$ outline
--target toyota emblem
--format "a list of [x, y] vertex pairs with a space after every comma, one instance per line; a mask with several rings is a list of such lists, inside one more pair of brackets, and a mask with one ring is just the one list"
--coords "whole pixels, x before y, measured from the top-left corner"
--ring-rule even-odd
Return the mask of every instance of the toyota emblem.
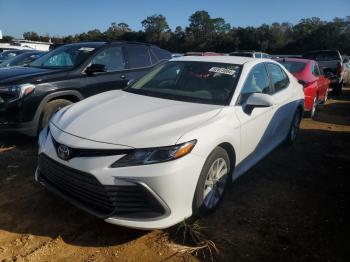
[[57, 148], [57, 153], [60, 159], [61, 158], [63, 160], [68, 160], [70, 158], [70, 154], [71, 154], [70, 150], [67, 146], [63, 145], [59, 145], [58, 150]]

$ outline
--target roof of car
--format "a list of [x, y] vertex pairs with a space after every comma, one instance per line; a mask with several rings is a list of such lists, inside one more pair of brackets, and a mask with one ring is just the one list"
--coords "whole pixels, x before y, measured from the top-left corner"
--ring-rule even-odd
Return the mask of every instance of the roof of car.
[[107, 44], [107, 42], [77, 42], [79, 43], [74, 43], [68, 44], [66, 45], [75, 46], [79, 46], [94, 47], [99, 47], [103, 45]]
[[159, 48], [158, 46], [148, 43], [139, 42], [135, 41], [114, 41], [110, 42], [98, 41], [93, 42], [94, 41], [90, 42], [81, 42], [68, 44], [66, 45], [75, 46], [81, 46], [92, 47], [96, 47], [94, 48], [100, 47], [104, 45], [121, 44], [125, 43], [128, 44], [139, 44], [151, 46], [158, 48]]
[[297, 62], [308, 63], [312, 61], [313, 61], [313, 60], [301, 58], [290, 58], [287, 57], [283, 58], [276, 58], [275, 60], [279, 62], [288, 61]]
[[184, 56], [182, 57], [174, 58], [169, 61], [189, 61], [208, 62], [225, 63], [236, 64], [243, 64], [247, 62], [254, 61], [262, 61], [265, 59], [256, 59], [249, 57], [229, 56]]

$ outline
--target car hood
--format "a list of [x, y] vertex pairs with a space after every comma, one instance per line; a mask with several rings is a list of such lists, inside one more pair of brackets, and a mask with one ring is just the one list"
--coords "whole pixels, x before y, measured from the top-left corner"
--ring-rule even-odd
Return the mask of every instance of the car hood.
[[64, 132], [81, 138], [99, 142], [141, 148], [174, 145], [182, 135], [218, 114], [223, 106], [201, 104], [177, 101], [146, 96], [140, 95], [119, 90], [107, 92], [101, 94], [84, 100], [60, 111], [52, 118], [51, 123]]
[[6, 84], [14, 82], [16, 82], [29, 78], [33, 78], [38, 77], [49, 74], [55, 72], [59, 70], [45, 69], [30, 67], [10, 67], [8, 68], [1, 68], [0, 71], [0, 84]]

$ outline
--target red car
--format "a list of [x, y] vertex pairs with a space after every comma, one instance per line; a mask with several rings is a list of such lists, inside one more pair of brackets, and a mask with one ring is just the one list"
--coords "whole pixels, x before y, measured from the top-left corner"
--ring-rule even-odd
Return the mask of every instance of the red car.
[[328, 90], [330, 84], [330, 80], [323, 76], [321, 72], [317, 63], [313, 60], [294, 58], [283, 58], [281, 59], [275, 59], [280, 63], [289, 71], [295, 76], [304, 87], [304, 96], [305, 94], [304, 108], [309, 114], [311, 118], [315, 115], [317, 105], [323, 103], [327, 100]]

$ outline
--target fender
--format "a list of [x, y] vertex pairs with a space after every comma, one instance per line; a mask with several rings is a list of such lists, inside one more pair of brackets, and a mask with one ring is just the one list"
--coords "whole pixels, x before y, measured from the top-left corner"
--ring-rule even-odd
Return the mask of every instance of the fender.
[[58, 98], [63, 96], [67, 96], [68, 95], [76, 97], [79, 101], [83, 100], [84, 98], [81, 93], [75, 90], [67, 90], [63, 91], [60, 91], [49, 94], [42, 99], [36, 111], [33, 119], [32, 122], [35, 128], [34, 128], [33, 132], [34, 136], [37, 132], [38, 126], [40, 120], [41, 114], [45, 106], [48, 102], [54, 98]]

